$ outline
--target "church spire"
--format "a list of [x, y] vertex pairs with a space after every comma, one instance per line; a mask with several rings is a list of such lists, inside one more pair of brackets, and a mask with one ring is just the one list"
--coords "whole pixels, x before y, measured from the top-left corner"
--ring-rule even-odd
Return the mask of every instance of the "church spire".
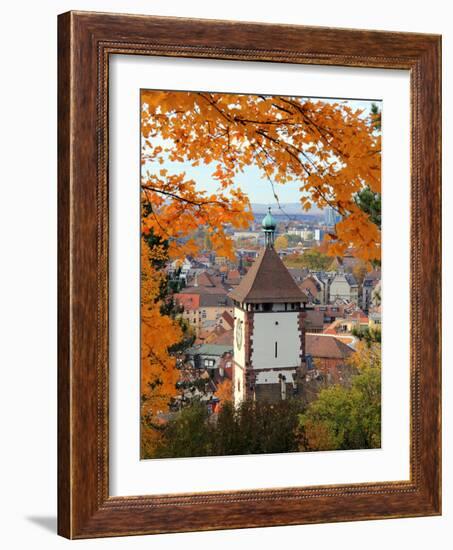
[[262, 226], [265, 236], [265, 241], [266, 247], [273, 247], [275, 234], [276, 224], [276, 219], [272, 216], [271, 211], [271, 207], [269, 207], [267, 215], [264, 218], [262, 222]]

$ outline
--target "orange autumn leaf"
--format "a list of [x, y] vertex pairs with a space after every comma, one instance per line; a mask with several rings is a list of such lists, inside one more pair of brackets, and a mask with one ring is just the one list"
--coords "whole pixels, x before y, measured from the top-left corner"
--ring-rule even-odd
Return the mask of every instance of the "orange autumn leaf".
[[159, 413], [166, 412], [171, 398], [177, 394], [176, 386], [179, 376], [176, 367], [176, 359], [168, 353], [168, 349], [179, 342], [182, 337], [182, 331], [177, 321], [161, 313], [161, 303], [157, 298], [165, 274], [161, 270], [154, 268], [152, 262], [165, 258], [163, 247], [156, 246], [150, 249], [142, 239], [141, 246], [141, 378], [142, 414], [155, 418]]
[[[374, 192], [380, 192], [380, 159], [381, 139], [375, 123], [375, 115], [365, 116], [362, 110], [355, 110], [340, 101], [330, 102], [283, 96], [265, 96], [200, 92], [172, 92], [144, 90], [141, 95], [142, 158], [145, 162], [142, 173], [142, 189], [153, 206], [153, 219], [147, 221], [162, 238], [179, 241], [170, 251], [171, 257], [181, 257], [195, 251], [193, 243], [181, 248], [180, 243], [200, 225], [204, 225], [212, 238], [217, 252], [231, 257], [232, 249], [225, 234], [224, 225], [229, 224], [236, 228], [244, 228], [252, 220], [248, 199], [235, 185], [235, 177], [251, 165], [258, 167], [264, 179], [280, 184], [299, 181], [302, 207], [307, 209], [312, 205], [320, 207], [332, 206], [342, 215], [343, 223], [336, 228], [336, 235], [328, 250], [331, 255], [352, 246], [356, 255], [367, 261], [380, 260], [380, 232], [365, 215], [356, 212], [354, 195], [367, 185]], [[183, 173], [173, 174], [151, 168], [169, 160], [198, 166], [202, 164], [212, 166], [212, 195], [198, 189], [195, 182]]]
[[226, 379], [219, 383], [217, 389], [215, 393], [216, 397], [220, 400], [219, 406], [219, 410], [225, 402], [233, 400], [232, 381], [226, 378]]

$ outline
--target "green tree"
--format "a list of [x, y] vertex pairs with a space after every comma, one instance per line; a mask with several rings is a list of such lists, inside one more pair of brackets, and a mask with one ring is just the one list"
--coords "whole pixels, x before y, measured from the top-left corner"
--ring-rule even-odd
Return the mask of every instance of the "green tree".
[[368, 186], [363, 189], [355, 195], [355, 202], [360, 209], [368, 215], [370, 220], [381, 230], [381, 193], [373, 192]]
[[377, 343], [381, 343], [381, 331], [379, 328], [359, 327], [352, 327], [351, 334], [361, 340], [365, 341], [370, 346], [373, 342]]
[[381, 113], [378, 106], [374, 103], [371, 106], [371, 114], [372, 126], [375, 130], [380, 131], [381, 129]]
[[331, 450], [348, 449], [379, 448], [381, 443], [381, 384], [380, 347], [377, 343], [363, 348], [363, 358], [354, 358], [353, 366], [358, 367], [358, 373], [353, 378], [350, 388], [336, 385], [321, 391], [317, 399], [311, 403], [305, 412], [299, 416], [300, 450]]
[[286, 249], [288, 246], [288, 240], [287, 236], [283, 234], [284, 235], [279, 235], [276, 239], [274, 245], [275, 249], [278, 250]]
[[[177, 344], [169, 348], [170, 353], [175, 353], [191, 347], [195, 340], [195, 334], [189, 323], [180, 316], [181, 310], [173, 298], [173, 294], [179, 291], [186, 285], [180, 277], [181, 268], [177, 268], [173, 281], [166, 275], [164, 269], [168, 261], [168, 241], [163, 239], [151, 230], [146, 234], [143, 235], [143, 239], [151, 252], [147, 260], [153, 268], [158, 270], [161, 274], [159, 292], [155, 297], [155, 301], [159, 300], [160, 306], [160, 314], [175, 319], [181, 328], [183, 337]], [[160, 255], [153, 255], [153, 250], [161, 248], [162, 252]], [[145, 203], [145, 208], [149, 207]]]
[[270, 453], [293, 452], [298, 450], [297, 428], [298, 424], [298, 414], [302, 412], [304, 406], [300, 400], [290, 399], [274, 403], [255, 401], [246, 401], [242, 403], [238, 411], [238, 430], [241, 438], [243, 449], [243, 454], [258, 453]]
[[289, 452], [298, 451], [298, 416], [303, 410], [303, 404], [298, 400], [289, 400], [276, 403], [246, 401], [236, 408], [229, 402], [224, 403], [216, 419], [208, 416], [206, 407], [198, 401], [179, 411], [162, 430], [162, 436], [153, 457], [157, 458], [170, 457], [209, 456]]
[[215, 431], [213, 435], [213, 446], [212, 444], [213, 455], [219, 456], [240, 454], [242, 449], [237, 428], [236, 417], [236, 413], [233, 405], [231, 401], [227, 401], [222, 404], [220, 412], [217, 419], [217, 423]]
[[211, 439], [209, 426], [207, 422], [208, 416], [206, 407], [199, 402], [195, 401], [192, 405], [181, 410], [172, 420], [168, 422], [163, 431], [163, 436], [156, 447], [153, 458], [191, 457], [200, 456], [206, 456], [210, 454], [210, 443]]
[[288, 246], [292, 246], [293, 247], [297, 245], [303, 240], [301, 236], [296, 234], [287, 234], [285, 235], [288, 241]]
[[303, 254], [294, 254], [286, 256], [283, 261], [287, 267], [295, 267], [302, 268], [304, 267], [314, 271], [321, 271], [327, 269], [332, 262], [332, 258], [316, 249], [311, 249], [303, 252]]
[[350, 426], [350, 420], [352, 412], [351, 408], [352, 404], [347, 391], [344, 387], [337, 385], [320, 391], [317, 399], [310, 404], [306, 412], [299, 417], [299, 422], [301, 442], [300, 446], [301, 450], [329, 450], [346, 448], [345, 445], [347, 433]]

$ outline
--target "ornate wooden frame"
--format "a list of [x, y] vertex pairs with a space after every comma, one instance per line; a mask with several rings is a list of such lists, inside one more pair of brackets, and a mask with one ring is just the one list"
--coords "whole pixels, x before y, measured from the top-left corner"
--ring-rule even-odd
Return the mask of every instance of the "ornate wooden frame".
[[[433, 35], [202, 20], [77, 12], [59, 15], [59, 96], [58, 113], [59, 257], [58, 438], [58, 532], [67, 538], [77, 538], [386, 518], [441, 514], [441, 381], [440, 377], [441, 237], [441, 118], [441, 37]], [[411, 200], [411, 422], [410, 481], [152, 496], [110, 497], [108, 489], [108, 66], [109, 54], [133, 54], [387, 68], [410, 70], [412, 111]]]

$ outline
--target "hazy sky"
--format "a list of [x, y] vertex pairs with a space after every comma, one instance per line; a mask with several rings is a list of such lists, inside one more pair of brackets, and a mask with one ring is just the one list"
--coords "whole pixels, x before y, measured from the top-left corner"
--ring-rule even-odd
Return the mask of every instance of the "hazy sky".
[[[252, 165], [246, 168], [243, 173], [239, 174], [235, 179], [236, 183], [242, 190], [248, 194], [250, 202], [255, 203], [267, 204], [271, 206], [276, 204], [271, 185], [267, 178], [263, 179], [261, 170], [257, 167]], [[211, 175], [215, 169], [216, 163], [214, 162], [209, 165], [201, 165], [193, 168], [190, 164], [167, 161], [162, 165], [144, 165], [144, 169], [153, 172], [165, 168], [171, 173], [180, 173], [184, 171], [188, 179], [194, 179], [197, 183], [199, 190], [206, 190], [211, 193], [216, 190], [217, 184], [215, 180], [212, 180]], [[290, 182], [285, 184], [275, 184], [275, 190], [279, 198], [280, 203], [296, 203], [300, 201], [301, 193], [299, 189], [300, 185], [296, 182]], [[354, 110], [360, 109], [364, 111], [362, 116], [368, 116], [372, 103], [377, 103], [382, 110], [382, 102], [378, 101], [358, 100], [326, 99], [312, 98], [322, 101], [332, 103], [340, 101], [349, 106]]]

